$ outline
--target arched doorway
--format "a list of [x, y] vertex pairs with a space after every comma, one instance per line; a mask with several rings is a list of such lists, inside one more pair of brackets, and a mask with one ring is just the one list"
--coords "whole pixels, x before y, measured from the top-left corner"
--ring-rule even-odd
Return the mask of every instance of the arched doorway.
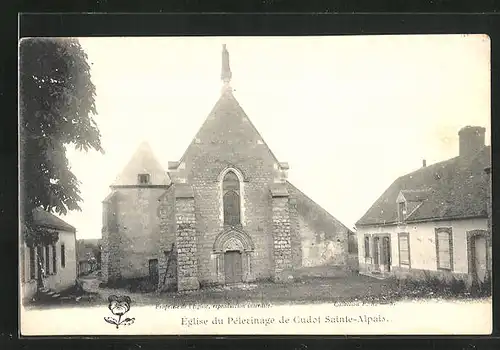
[[218, 235], [214, 243], [215, 271], [217, 281], [222, 284], [229, 284], [243, 282], [248, 282], [253, 280], [252, 267], [251, 269], [252, 259], [252, 255], [254, 248], [253, 242], [247, 234], [241, 230], [232, 228], [224, 231]]

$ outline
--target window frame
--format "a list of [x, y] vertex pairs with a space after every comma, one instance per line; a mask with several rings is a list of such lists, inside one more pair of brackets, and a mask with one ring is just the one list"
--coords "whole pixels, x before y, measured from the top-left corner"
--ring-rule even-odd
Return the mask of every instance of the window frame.
[[407, 205], [406, 201], [402, 201], [397, 203], [398, 222], [402, 223], [403, 222], [405, 221], [405, 217], [407, 210]]
[[[454, 270], [454, 266], [453, 261], [454, 263], [453, 246], [453, 232], [451, 227], [440, 227], [435, 229], [435, 236], [436, 258], [436, 264], [437, 270], [442, 271], [448, 271], [452, 272]], [[439, 234], [446, 233], [448, 234], [449, 260], [449, 267], [442, 267], [439, 255]]]
[[36, 247], [29, 247], [28, 257], [29, 261], [28, 260], [29, 267], [28, 265], [29, 271], [29, 275], [28, 273], [29, 279], [30, 281], [36, 279], [36, 275], [37, 261], [36, 263], [37, 258], [36, 256], [37, 252], [35, 248]]
[[65, 268], [66, 264], [65, 248], [65, 244], [61, 244], [61, 268]]
[[[150, 174], [148, 173], [141, 173], [139, 174], [138, 175], [138, 184], [141, 185], [146, 185], [150, 184], [151, 180]], [[143, 176], [146, 180], [145, 182], [141, 181], [143, 178]]]
[[371, 253], [370, 246], [371, 248], [370, 240], [370, 236], [366, 234], [364, 236], [364, 257], [365, 259], [369, 259], [371, 257]]
[[57, 274], [57, 251], [56, 244], [52, 244], [52, 262], [53, 274]]
[[[411, 255], [410, 240], [410, 236], [408, 232], [399, 232], [398, 235], [398, 250], [399, 266], [402, 267], [406, 267], [411, 268]], [[401, 257], [401, 239], [402, 237], [406, 237], [407, 242], [408, 262], [409, 263], [403, 263]]]
[[51, 265], [50, 254], [50, 247], [49, 245], [45, 245], [44, 249], [45, 257], [45, 261], [44, 259], [46, 273], [48, 276], [51, 272], [50, 265]]
[[[229, 170], [224, 175], [222, 178], [222, 202], [223, 226], [242, 226], [242, 214], [241, 191], [241, 185], [240, 180], [236, 172]], [[229, 194], [234, 194], [233, 200], [237, 203], [238, 207], [238, 213], [237, 218], [238, 218], [237, 222], [233, 223], [234, 222], [229, 222], [228, 217], [226, 214], [226, 196], [231, 195]], [[228, 176], [234, 176], [235, 179], [237, 183], [237, 188], [233, 188], [231, 185], [229, 188], [225, 187], [225, 181]]]

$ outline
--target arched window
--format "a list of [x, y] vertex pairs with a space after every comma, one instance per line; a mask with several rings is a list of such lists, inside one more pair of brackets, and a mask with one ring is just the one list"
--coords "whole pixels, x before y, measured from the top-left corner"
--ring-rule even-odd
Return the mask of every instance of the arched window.
[[241, 224], [240, 203], [240, 185], [239, 180], [235, 173], [230, 171], [224, 176], [222, 190], [223, 188], [223, 197], [224, 219], [224, 225], [235, 226]]

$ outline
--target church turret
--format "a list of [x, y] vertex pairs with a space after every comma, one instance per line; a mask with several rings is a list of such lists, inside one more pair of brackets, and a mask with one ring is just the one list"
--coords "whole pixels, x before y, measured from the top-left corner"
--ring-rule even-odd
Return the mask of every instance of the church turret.
[[170, 179], [167, 173], [157, 160], [152, 151], [151, 148], [147, 142], [142, 142], [120, 175], [115, 180], [111, 187], [136, 186], [146, 186], [150, 185], [157, 186], [166, 186], [170, 185]]
[[222, 92], [232, 91], [232, 88], [230, 86], [230, 82], [232, 77], [232, 73], [230, 67], [229, 58], [229, 54], [227, 49], [226, 44], [223, 44], [222, 49], [222, 59], [221, 78], [222, 82], [223, 80], [223, 85]]
[[111, 185], [112, 192], [103, 202], [103, 228], [102, 232], [103, 246], [103, 258], [102, 279], [107, 282], [115, 281], [120, 279], [139, 278], [149, 274], [152, 279], [158, 278], [159, 262], [163, 262], [164, 255], [162, 251], [158, 251], [162, 238], [160, 231], [160, 211], [165, 209], [160, 206], [164, 203], [161, 199], [165, 194], [171, 183], [169, 176], [155, 157], [151, 148], [147, 142], [142, 142], [120, 174]]

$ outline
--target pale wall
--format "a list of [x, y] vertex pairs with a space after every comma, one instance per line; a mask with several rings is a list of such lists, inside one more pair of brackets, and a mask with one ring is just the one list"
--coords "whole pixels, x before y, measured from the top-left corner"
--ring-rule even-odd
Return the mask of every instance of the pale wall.
[[118, 254], [121, 277], [126, 278], [132, 278], [145, 277], [149, 275], [149, 259], [156, 259], [160, 260], [162, 257], [160, 242], [160, 216], [159, 218], [160, 197], [165, 191], [165, 189], [159, 188], [124, 188], [118, 190], [119, 194], [117, 202], [117, 208], [118, 216], [117, 220], [118, 228], [118, 234], [120, 238], [120, 250], [111, 252], [111, 254]]
[[[52, 247], [49, 255], [50, 267], [49, 273], [44, 279], [45, 287], [57, 292], [59, 292], [72, 286], [76, 283], [77, 276], [76, 247], [76, 240], [75, 233], [62, 231], [59, 231], [59, 238], [56, 244], [56, 250], [57, 270], [55, 274], [53, 273], [52, 258]], [[21, 294], [23, 298], [32, 298], [36, 292], [36, 279], [29, 280], [29, 252], [28, 247], [24, 244], [20, 250], [20, 263], [25, 266], [20, 266], [21, 280]], [[65, 244], [65, 267], [63, 268], [61, 264], [61, 245]]]
[[364, 234], [378, 234], [387, 233], [391, 235], [392, 266], [399, 267], [398, 232], [408, 232], [410, 243], [410, 260], [412, 269], [417, 269], [433, 271], [437, 271], [437, 267], [435, 237], [435, 228], [444, 227], [452, 227], [453, 241], [453, 272], [458, 273], [468, 273], [467, 238], [467, 231], [479, 229], [484, 230], [488, 229], [486, 218], [479, 218], [475, 219], [471, 219], [447, 221], [437, 221], [404, 225], [357, 227], [358, 249], [358, 256], [360, 267], [371, 262], [369, 258], [365, 260], [364, 239]]
[[[326, 239], [324, 233], [317, 232], [311, 228], [303, 218], [299, 216], [299, 230], [301, 239], [302, 255], [302, 266], [307, 267], [320, 266], [329, 264], [336, 265], [341, 265], [345, 264], [343, 257], [345, 254], [345, 241], [338, 239], [338, 241]], [[319, 234], [319, 241], [317, 238]]]

